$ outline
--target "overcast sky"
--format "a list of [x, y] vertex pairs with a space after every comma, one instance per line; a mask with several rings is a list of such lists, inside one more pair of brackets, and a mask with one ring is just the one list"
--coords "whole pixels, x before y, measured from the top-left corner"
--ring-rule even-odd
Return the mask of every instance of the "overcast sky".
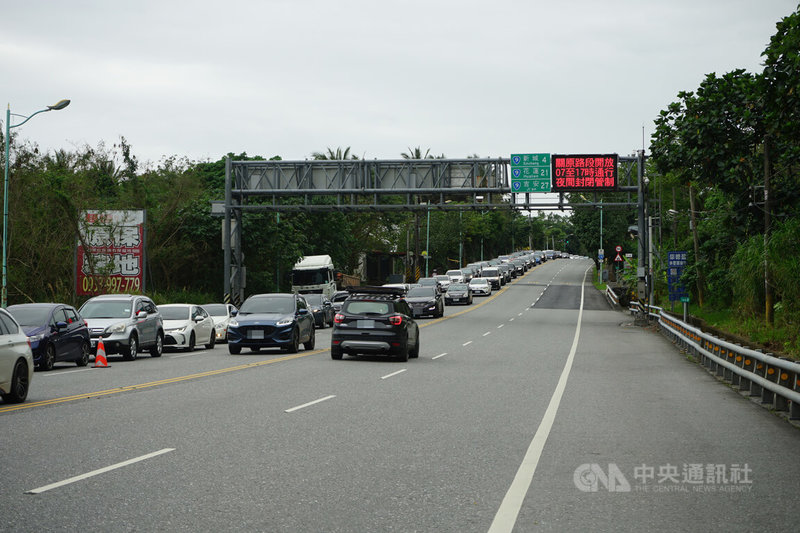
[[114, 144], [124, 135], [141, 161], [155, 164], [167, 155], [215, 161], [229, 152], [297, 159], [309, 158], [314, 151], [349, 146], [359, 156], [394, 159], [413, 146], [455, 159], [468, 156], [501, 157], [525, 152], [630, 154], [649, 141], [655, 117], [683, 90], [695, 90], [707, 73], [723, 73], [738, 68], [761, 72], [761, 54], [775, 31], [775, 24], [797, 8], [797, 0], [560, 0], [428, 1], [300, 0], [226, 1], [118, 0], [23, 1], [0, 0], [0, 98], [15, 113], [28, 115], [65, 97], [73, 101], [67, 109], [38, 116], [16, 131], [45, 150]]

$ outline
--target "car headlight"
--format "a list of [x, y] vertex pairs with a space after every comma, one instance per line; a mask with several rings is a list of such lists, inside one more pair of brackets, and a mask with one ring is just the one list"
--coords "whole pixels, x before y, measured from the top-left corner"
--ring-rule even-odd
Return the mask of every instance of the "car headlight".
[[127, 322], [121, 322], [110, 326], [106, 328], [106, 333], [121, 333], [125, 331], [127, 326]]
[[238, 321], [236, 320], [231, 320], [228, 324], [229, 329], [231, 327], [235, 328], [239, 327]]
[[182, 333], [186, 331], [186, 326], [182, 326], [184, 327], [180, 327], [167, 329], [167, 332], [174, 333]]
[[36, 335], [29, 337], [29, 341], [32, 343], [36, 343], [44, 339], [46, 335], [42, 334], [38, 334], [40, 335]]
[[292, 324], [294, 320], [291, 316], [286, 318], [280, 319], [280, 320], [276, 322], [276, 326], [287, 326]]

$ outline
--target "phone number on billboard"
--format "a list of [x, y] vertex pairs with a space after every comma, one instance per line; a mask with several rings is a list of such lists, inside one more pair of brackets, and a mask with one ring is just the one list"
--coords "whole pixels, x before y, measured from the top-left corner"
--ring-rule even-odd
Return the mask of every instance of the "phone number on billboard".
[[139, 292], [141, 287], [141, 281], [139, 277], [123, 277], [117, 276], [115, 277], [84, 277], [82, 280], [82, 289], [84, 293], [132, 293]]

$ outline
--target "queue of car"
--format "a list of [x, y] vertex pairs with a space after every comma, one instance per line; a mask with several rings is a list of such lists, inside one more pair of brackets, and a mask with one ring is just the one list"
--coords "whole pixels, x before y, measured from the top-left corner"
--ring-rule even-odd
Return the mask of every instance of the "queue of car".
[[31, 303], [14, 305], [0, 311], [0, 395], [7, 404], [26, 400], [35, 367], [48, 372], [60, 361], [86, 367], [102, 339], [106, 355], [119, 354], [126, 360], [133, 360], [144, 350], [157, 359], [167, 349], [194, 350], [199, 344], [210, 350], [219, 342], [227, 342], [230, 355], [239, 354], [245, 347], [256, 353], [263, 348], [277, 348], [290, 353], [297, 352], [301, 343], [306, 351], [315, 349], [315, 328], [333, 327], [331, 353], [332, 359], [341, 359], [344, 354], [390, 355], [402, 361], [419, 356], [420, 343], [417, 317], [443, 317], [446, 305], [472, 305], [475, 296], [487, 296], [530, 268], [549, 259], [560, 257], [560, 251], [546, 251], [520, 253], [471, 264], [410, 283], [388, 284], [382, 287], [356, 287], [337, 292], [329, 299], [321, 294], [259, 294], [250, 296], [239, 309], [230, 304], [166, 304], [158, 306], [145, 295], [108, 294], [91, 297], [78, 309], [61, 303]]

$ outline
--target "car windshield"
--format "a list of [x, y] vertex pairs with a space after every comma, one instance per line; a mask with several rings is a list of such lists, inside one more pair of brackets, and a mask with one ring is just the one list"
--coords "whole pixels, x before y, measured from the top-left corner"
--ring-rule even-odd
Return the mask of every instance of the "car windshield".
[[335, 293], [332, 299], [333, 302], [341, 302], [345, 300], [349, 297], [350, 293], [348, 292], [342, 292], [340, 293]]
[[202, 307], [211, 315], [214, 316], [221, 316], [223, 317], [228, 315], [227, 308], [226, 304], [207, 304]]
[[189, 306], [160, 306], [159, 309], [163, 320], [189, 320]]
[[293, 314], [295, 306], [293, 297], [260, 297], [247, 300], [242, 306], [239, 314], [261, 313], [284, 314]]
[[52, 308], [46, 307], [9, 306], [7, 309], [21, 326], [36, 326], [45, 324], [49, 320], [50, 312]]
[[481, 274], [481, 277], [498, 277], [500, 272], [496, 269], [492, 268], [493, 269], [484, 269]]
[[456, 284], [451, 284], [448, 290], [448, 292], [454, 292], [467, 290], [468, 287], [467, 284], [455, 283]]
[[418, 284], [423, 285], [429, 286], [433, 286], [437, 285], [437, 280], [433, 278], [421, 278], [418, 280]]
[[87, 301], [80, 310], [80, 314], [85, 318], [129, 318], [131, 314], [131, 302], [127, 300], [122, 301]]
[[433, 298], [435, 294], [434, 289], [430, 287], [417, 287], [410, 289], [407, 296], [410, 298], [424, 297], [428, 297]]
[[381, 315], [389, 313], [390, 309], [389, 302], [371, 301], [351, 300], [344, 304], [344, 312], [351, 314], [379, 314]]
[[487, 285], [489, 281], [483, 278], [474, 278], [470, 281], [470, 285]]
[[323, 304], [323, 298], [321, 294], [315, 294], [304, 294], [303, 296], [309, 305], [320, 306]]

